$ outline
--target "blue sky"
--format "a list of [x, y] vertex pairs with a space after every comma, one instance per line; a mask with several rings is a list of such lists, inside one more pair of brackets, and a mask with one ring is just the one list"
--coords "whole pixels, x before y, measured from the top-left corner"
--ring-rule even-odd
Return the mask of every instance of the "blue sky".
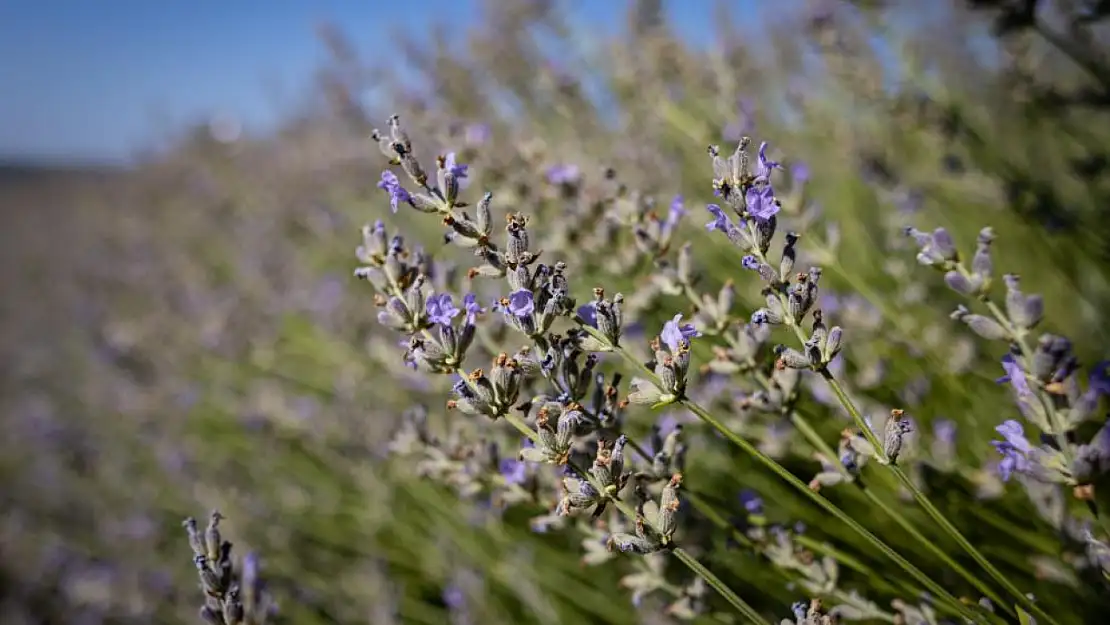
[[[386, 52], [388, 28], [417, 32], [423, 24], [437, 20], [469, 25], [477, 19], [476, 0], [275, 0], [190, 0], [0, 0], [0, 95], [0, 156], [42, 159], [122, 159], [186, 121], [221, 112], [238, 117], [250, 125], [263, 127], [278, 118], [282, 98], [295, 100], [324, 56], [312, 27], [324, 19], [340, 25], [369, 60]], [[671, 0], [667, 5], [675, 26], [686, 36], [694, 38], [711, 34], [712, 0]], [[575, 0], [575, 18], [617, 28], [622, 22], [625, 2], [618, 0]]]

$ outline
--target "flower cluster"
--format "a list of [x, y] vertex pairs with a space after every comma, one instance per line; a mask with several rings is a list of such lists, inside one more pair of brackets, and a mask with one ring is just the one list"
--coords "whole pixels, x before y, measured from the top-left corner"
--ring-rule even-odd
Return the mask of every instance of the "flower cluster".
[[205, 597], [205, 602], [200, 611], [201, 618], [210, 625], [264, 625], [271, 622], [276, 612], [276, 605], [271, 600], [260, 577], [258, 557], [254, 554], [247, 554], [238, 573], [234, 571], [231, 556], [232, 543], [222, 538], [219, 525], [223, 517], [218, 511], [212, 511], [205, 531], [199, 530], [196, 520], [190, 517], [183, 522], [194, 555], [193, 559]]

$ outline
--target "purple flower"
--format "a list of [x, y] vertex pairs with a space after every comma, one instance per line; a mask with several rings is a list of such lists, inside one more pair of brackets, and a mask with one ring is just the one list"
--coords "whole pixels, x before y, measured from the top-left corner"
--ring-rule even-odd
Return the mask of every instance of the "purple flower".
[[404, 189], [396, 175], [392, 171], [386, 170], [381, 173], [381, 179], [377, 187], [386, 191], [389, 195], [392, 212], [396, 213], [398, 210], [398, 203], [411, 203], [411, 197], [407, 190]]
[[1098, 394], [1110, 396], [1110, 360], [1097, 363], [1090, 371], [1088, 381], [1088, 390]]
[[452, 584], [443, 590], [442, 599], [444, 605], [452, 611], [459, 611], [465, 609], [466, 605], [466, 598], [464, 592], [456, 585]]
[[577, 310], [577, 315], [588, 325], [597, 329], [596, 308], [596, 303], [591, 302], [580, 306]]
[[706, 224], [707, 231], [712, 231], [717, 230], [727, 234], [732, 227], [731, 221], [720, 206], [716, 204], [707, 204], [707, 210], [716, 217], [713, 222]]
[[756, 271], [760, 270], [760, 264], [758, 260], [752, 255], [745, 255], [741, 260], [741, 266], [746, 269]]
[[746, 511], [752, 515], [761, 515], [763, 512], [763, 501], [756, 492], [750, 489], [745, 489], [740, 493], [739, 498]]
[[665, 323], [660, 337], [672, 353], [678, 351], [681, 344], [701, 335], [692, 324], [681, 324], [680, 322], [683, 316], [680, 312], [674, 316], [672, 320]]
[[669, 232], [676, 226], [679, 221], [687, 212], [684, 206], [684, 200], [682, 195], [676, 195], [672, 200], [669, 209], [668, 215], [662, 227], [665, 232]]
[[1008, 354], [1001, 359], [1002, 366], [1007, 374], [999, 378], [996, 382], [1001, 383], [1009, 382], [1017, 393], [1019, 397], [1026, 397], [1032, 394], [1024, 371], [1021, 365], [1012, 354]]
[[478, 145], [483, 144], [489, 140], [491, 133], [488, 125], [480, 123], [476, 123], [466, 126], [464, 133], [466, 143], [473, 145]]
[[524, 317], [532, 314], [534, 310], [534, 297], [532, 292], [526, 289], [521, 289], [510, 294], [508, 308], [508, 312], [518, 317]]
[[947, 445], [951, 445], [955, 443], [957, 428], [955, 422], [947, 419], [937, 419], [933, 425], [934, 435], [937, 440]]
[[475, 321], [476, 316], [485, 312], [485, 310], [477, 303], [475, 294], [471, 293], [467, 293], [463, 299], [464, 307], [466, 314], [466, 325], [473, 325]]
[[795, 163], [791, 169], [791, 175], [795, 183], [804, 183], [808, 181], [810, 176], [809, 166], [804, 163]]
[[1004, 437], [1005, 441], [991, 441], [996, 450], [1004, 456], [999, 463], [997, 468], [1003, 481], [1008, 481], [1014, 472], [1024, 473], [1029, 471], [1030, 465], [1028, 456], [1033, 453], [1033, 448], [1025, 437], [1022, 425], [1014, 420], [1008, 420], [995, 429]]
[[447, 293], [441, 293], [430, 296], [426, 303], [426, 311], [430, 322], [442, 325], [450, 325], [453, 318], [459, 314], [460, 310], [453, 305], [452, 297]]
[[502, 458], [499, 464], [499, 471], [508, 484], [523, 484], [526, 480], [526, 464], [514, 458]]
[[445, 156], [444, 169], [450, 172], [458, 179], [464, 179], [468, 177], [468, 165], [463, 164], [461, 165], [456, 163], [456, 155], [454, 152], [450, 152]]
[[771, 173], [773, 169], [782, 169], [781, 165], [777, 162], [768, 160], [765, 153], [768, 143], [762, 141], [758, 153], [758, 165], [755, 174], [757, 180], [768, 181]]
[[580, 171], [577, 165], [571, 164], [559, 164], [547, 168], [546, 176], [549, 183], [555, 185], [568, 185], [576, 183], [580, 177]]
[[764, 221], [775, 215], [781, 209], [775, 200], [773, 190], [769, 184], [758, 187], [750, 187], [745, 196], [747, 212], [754, 218]]

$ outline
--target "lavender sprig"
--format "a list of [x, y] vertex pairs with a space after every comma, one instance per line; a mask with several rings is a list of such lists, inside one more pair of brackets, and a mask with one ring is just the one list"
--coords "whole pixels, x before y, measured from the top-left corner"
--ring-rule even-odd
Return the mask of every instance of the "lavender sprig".
[[[464, 375], [461, 368], [464, 354], [443, 335], [443, 329], [452, 327], [457, 311], [450, 300], [425, 293], [423, 275], [405, 263], [403, 254], [393, 246], [394, 253], [365, 253], [361, 247], [359, 257], [369, 265], [355, 273], [373, 283], [389, 313], [382, 323], [411, 336], [407, 358], [432, 370], [446, 373], [452, 366], [459, 375], [449, 407], [507, 421], [535, 445], [521, 450], [521, 459], [566, 466], [573, 476], [564, 483], [565, 493], [559, 508], [563, 514], [592, 507], [595, 518], [611, 505], [636, 523], [636, 534], [614, 538], [609, 544], [643, 554], [663, 550], [673, 554], [752, 622], [766, 623], [751, 607], [672, 540], [676, 525], [678, 478], [672, 480], [653, 519], [632, 509], [619, 496], [630, 475], [623, 470], [623, 435], [610, 445], [599, 439], [593, 465], [585, 470], [573, 460], [571, 444], [576, 436], [595, 431], [603, 423], [600, 414], [586, 418], [577, 402], [587, 390], [559, 363], [574, 363], [581, 353], [578, 349], [586, 335], [572, 332], [566, 339], [550, 332], [555, 319], [575, 313], [575, 301], [570, 297], [565, 263], [538, 264], [541, 253], [531, 250], [527, 219], [518, 213], [507, 218], [505, 249], [499, 249], [491, 242], [490, 193], [479, 203], [477, 220], [456, 209], [462, 206], [449, 180], [460, 172], [453, 159], [439, 158], [439, 187], [431, 188], [397, 116], [390, 118], [390, 139], [377, 132], [374, 136], [391, 163], [399, 163], [413, 182], [427, 193], [408, 194], [391, 176], [382, 174], [392, 207], [406, 201], [420, 212], [439, 212], [450, 229], [446, 240], [474, 250], [483, 263], [469, 272], [469, 276], [505, 277], [511, 293], [495, 305], [509, 326], [526, 336], [533, 345], [513, 358], [499, 354], [488, 377], [478, 370]], [[552, 381], [560, 391], [560, 398], [541, 407], [534, 429], [511, 411], [528, 376], [537, 374]], [[620, 298], [608, 303], [599, 292], [593, 310], [585, 311], [607, 343], [620, 340]], [[660, 367], [672, 375], [667, 387], [676, 396], [684, 392], [684, 373], [669, 352]], [[551, 426], [547, 416], [550, 405], [560, 408], [558, 422]], [[442, 329], [438, 338], [429, 331], [433, 323]]]
[[194, 556], [193, 559], [206, 600], [200, 611], [201, 618], [210, 625], [267, 625], [276, 613], [276, 605], [270, 597], [260, 576], [257, 554], [249, 553], [244, 557], [238, 572], [234, 571], [231, 556], [232, 543], [222, 538], [219, 526], [223, 516], [217, 511], [213, 511], [205, 529], [201, 531], [192, 516], [183, 522]]

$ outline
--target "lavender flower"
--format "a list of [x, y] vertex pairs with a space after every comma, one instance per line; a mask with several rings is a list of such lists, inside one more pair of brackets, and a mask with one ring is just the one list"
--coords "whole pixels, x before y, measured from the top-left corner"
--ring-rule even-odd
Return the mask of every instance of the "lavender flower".
[[466, 315], [466, 319], [465, 321], [467, 325], [473, 325], [478, 315], [482, 314], [486, 311], [477, 302], [476, 295], [472, 293], [468, 293], [463, 297], [464, 308]]
[[535, 309], [533, 292], [523, 289], [511, 293], [508, 299], [508, 305], [506, 309], [508, 313], [517, 317], [525, 317], [531, 315]]
[[525, 483], [527, 476], [526, 470], [527, 466], [524, 462], [513, 458], [504, 458], [500, 461], [498, 469], [500, 473], [508, 484], [520, 485]]
[[392, 171], [386, 170], [381, 173], [381, 179], [377, 187], [384, 190], [389, 194], [390, 200], [390, 205], [393, 213], [397, 213], [399, 203], [412, 203], [412, 198], [408, 191], [403, 187], [395, 174]]
[[548, 168], [546, 176], [549, 183], [555, 185], [572, 185], [578, 182], [580, 178], [580, 170], [578, 166], [573, 164], [558, 164]]
[[459, 309], [455, 307], [451, 295], [446, 293], [433, 295], [428, 298], [426, 304], [426, 311], [429, 323], [445, 325], [450, 325], [454, 317], [460, 313]]
[[746, 204], [748, 213], [754, 218], [765, 222], [779, 212], [780, 208], [779, 204], [775, 198], [773, 190], [769, 184], [761, 187], [753, 187], [749, 188], [746, 194]]
[[1019, 397], [1026, 397], [1031, 395], [1032, 391], [1028, 383], [1025, 372], [1022, 366], [1012, 354], [1008, 354], [1002, 358], [1002, 366], [1007, 374], [997, 379], [997, 383], [1004, 383], [1009, 382], [1017, 393]]
[[1008, 420], [995, 429], [1003, 436], [1004, 441], [991, 441], [995, 448], [1003, 457], [998, 466], [1000, 476], [1004, 481], [1008, 481], [1014, 472], [1025, 473], [1029, 471], [1029, 457], [1033, 452], [1033, 447], [1025, 437], [1023, 427], [1020, 423], [1014, 420]]
[[692, 339], [702, 335], [692, 324], [682, 324], [681, 320], [683, 316], [680, 312], [674, 316], [671, 320], [665, 323], [662, 331], [660, 337], [664, 344], [669, 348], [672, 353], [677, 353], [682, 345]]

